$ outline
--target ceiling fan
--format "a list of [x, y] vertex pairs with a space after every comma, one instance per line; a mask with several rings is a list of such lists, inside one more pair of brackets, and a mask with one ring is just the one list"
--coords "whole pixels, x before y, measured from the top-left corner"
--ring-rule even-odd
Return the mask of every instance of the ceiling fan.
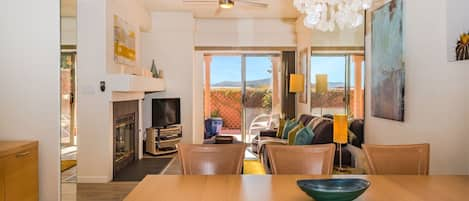
[[267, 3], [257, 2], [259, 1], [247, 0], [219, 0], [219, 6], [220, 8], [229, 9], [233, 8], [235, 6], [235, 2], [237, 3], [241, 3], [246, 5], [251, 6], [263, 8], [268, 8], [269, 5]]

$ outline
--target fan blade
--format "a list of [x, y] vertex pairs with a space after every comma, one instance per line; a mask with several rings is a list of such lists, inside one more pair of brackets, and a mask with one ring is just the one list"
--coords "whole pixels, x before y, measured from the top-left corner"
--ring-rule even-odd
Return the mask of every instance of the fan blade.
[[263, 8], [268, 8], [269, 6], [269, 4], [265, 3], [258, 2], [250, 0], [234, 0], [237, 2], [242, 3], [247, 5], [252, 6]]
[[219, 16], [222, 10], [222, 8], [220, 7], [218, 7], [215, 12], [214, 14], [215, 16]]

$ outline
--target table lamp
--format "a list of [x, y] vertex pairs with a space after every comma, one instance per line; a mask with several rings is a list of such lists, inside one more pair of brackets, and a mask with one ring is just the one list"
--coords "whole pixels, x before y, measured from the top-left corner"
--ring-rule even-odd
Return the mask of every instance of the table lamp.
[[303, 92], [304, 90], [304, 75], [302, 74], [290, 74], [290, 85], [289, 92], [292, 93], [296, 93]]
[[348, 140], [348, 118], [346, 114], [336, 114], [334, 115], [333, 124], [333, 141], [338, 144], [339, 150], [339, 171], [343, 171], [342, 164], [342, 144], [346, 144]]
[[320, 95], [321, 95], [320, 100], [321, 112], [321, 116], [323, 115], [323, 111], [322, 96], [328, 93], [328, 75], [326, 74], [316, 74], [316, 93]]

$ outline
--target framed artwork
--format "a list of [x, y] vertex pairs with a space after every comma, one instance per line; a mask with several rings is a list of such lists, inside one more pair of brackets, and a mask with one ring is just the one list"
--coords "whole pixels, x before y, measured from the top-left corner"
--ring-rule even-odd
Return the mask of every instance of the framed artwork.
[[126, 21], [115, 15], [114, 16], [114, 62], [117, 64], [122, 64], [130, 66], [136, 66], [136, 33], [134, 28], [129, 25]]
[[372, 12], [371, 21], [371, 68], [372, 72], [371, 81], [371, 114], [375, 117], [399, 121], [404, 121], [404, 103], [405, 81], [405, 64], [404, 53], [403, 30], [403, 0], [393, 0]]
[[469, 1], [447, 0], [447, 51], [448, 61], [458, 61], [469, 60], [469, 13], [466, 8], [469, 8]]
[[302, 103], [307, 104], [309, 77], [309, 75], [310, 57], [311, 56], [309, 48], [305, 48], [299, 52], [299, 60], [298, 64], [299, 68], [299, 73], [304, 75], [304, 89], [302, 93], [299, 93], [299, 102]]

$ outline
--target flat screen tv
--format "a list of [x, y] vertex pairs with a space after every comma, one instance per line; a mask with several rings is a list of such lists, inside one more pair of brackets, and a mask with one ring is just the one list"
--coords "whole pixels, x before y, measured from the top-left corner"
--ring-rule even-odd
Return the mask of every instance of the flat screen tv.
[[162, 99], [153, 99], [152, 102], [152, 126], [155, 127], [166, 127], [171, 125], [180, 124], [181, 122], [180, 103], [180, 99], [178, 98], [166, 98]]

